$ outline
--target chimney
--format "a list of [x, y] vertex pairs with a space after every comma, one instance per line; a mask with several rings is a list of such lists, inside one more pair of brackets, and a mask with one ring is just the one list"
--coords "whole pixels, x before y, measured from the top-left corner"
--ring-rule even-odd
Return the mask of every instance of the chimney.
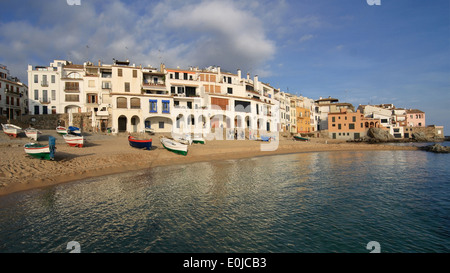
[[259, 90], [259, 86], [258, 75], [255, 75], [254, 78], [254, 90], [257, 91]]
[[237, 72], [239, 83], [241, 79], [241, 70], [239, 69], [238, 68]]
[[250, 80], [250, 75], [251, 74], [247, 73], [247, 80]]
[[160, 65], [160, 72], [166, 73], [165, 72], [165, 65], [166, 64], [162, 63]]
[[98, 65], [100, 68], [101, 64], [101, 60], [98, 60]]

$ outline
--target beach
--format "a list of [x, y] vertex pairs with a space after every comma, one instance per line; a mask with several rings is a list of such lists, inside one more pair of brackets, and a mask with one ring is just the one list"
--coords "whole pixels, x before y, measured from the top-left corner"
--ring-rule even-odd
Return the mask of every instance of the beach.
[[312, 139], [308, 142], [298, 141], [288, 138], [280, 138], [277, 148], [271, 151], [261, 151], [261, 145], [268, 145], [264, 142], [251, 140], [207, 140], [205, 144], [190, 144], [187, 156], [179, 155], [168, 151], [160, 144], [159, 135], [148, 136], [153, 139], [152, 150], [142, 150], [130, 147], [126, 134], [116, 135], [89, 133], [85, 134], [85, 144], [83, 148], [71, 147], [65, 143], [63, 138], [51, 130], [42, 130], [42, 135], [38, 141], [44, 144], [50, 135], [56, 137], [56, 146], [55, 161], [42, 160], [30, 157], [24, 151], [23, 145], [31, 141], [25, 137], [11, 138], [4, 134], [0, 135], [0, 151], [2, 156], [0, 164], [0, 196], [16, 192], [49, 186], [81, 179], [150, 168], [159, 166], [200, 162], [246, 158], [269, 155], [309, 152], [340, 151], [401, 150], [417, 150], [417, 147], [380, 144], [354, 143], [325, 139]]

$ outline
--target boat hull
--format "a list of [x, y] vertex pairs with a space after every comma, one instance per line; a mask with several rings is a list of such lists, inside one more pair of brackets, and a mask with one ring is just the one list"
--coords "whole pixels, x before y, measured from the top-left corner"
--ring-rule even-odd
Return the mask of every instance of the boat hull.
[[193, 142], [193, 143], [204, 144], [205, 144], [205, 140], [203, 139], [195, 139], [194, 137]]
[[83, 147], [84, 143], [84, 137], [82, 136], [78, 136], [67, 134], [65, 135], [63, 135], [65, 141], [69, 146], [76, 147]]
[[294, 139], [303, 141], [307, 141], [310, 139], [302, 137], [298, 136], [294, 136]]
[[188, 145], [184, 144], [165, 138], [161, 138], [160, 141], [164, 148], [174, 153], [186, 156], [188, 152]]
[[12, 124], [2, 124], [2, 128], [5, 134], [12, 137], [17, 138], [18, 134], [23, 130], [21, 128]]
[[37, 141], [38, 138], [41, 133], [39, 130], [33, 128], [29, 128], [24, 130], [27, 137], [36, 141]]
[[152, 139], [146, 140], [140, 140], [133, 138], [135, 137], [129, 136], [128, 139], [130, 146], [135, 148], [144, 149], [150, 150], [152, 146]]
[[57, 133], [61, 135], [66, 135], [67, 133], [67, 129], [65, 127], [59, 126], [56, 128]]
[[42, 159], [51, 160], [50, 151], [50, 149], [48, 145], [42, 145], [33, 143], [29, 143], [24, 145], [24, 149], [26, 153], [30, 156], [35, 158]]

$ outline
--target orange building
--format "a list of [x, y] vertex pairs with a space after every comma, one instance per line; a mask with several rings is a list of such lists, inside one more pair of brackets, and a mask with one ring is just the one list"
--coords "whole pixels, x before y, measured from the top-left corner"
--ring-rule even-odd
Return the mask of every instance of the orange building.
[[300, 107], [296, 107], [297, 123], [297, 133], [309, 133], [313, 131], [313, 129], [311, 125], [311, 113], [309, 109]]
[[333, 139], [339, 139], [350, 140], [359, 139], [366, 136], [368, 129], [373, 127], [380, 128], [380, 119], [367, 118], [361, 113], [359, 111], [355, 112], [348, 112], [348, 109], [341, 109], [341, 111], [337, 113], [328, 113], [328, 126], [329, 136]]

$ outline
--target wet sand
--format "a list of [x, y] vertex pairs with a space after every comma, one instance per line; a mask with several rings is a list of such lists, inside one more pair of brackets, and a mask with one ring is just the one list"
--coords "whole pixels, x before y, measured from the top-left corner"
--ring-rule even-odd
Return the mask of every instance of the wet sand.
[[86, 143], [83, 148], [70, 147], [65, 143], [63, 138], [52, 130], [44, 131], [38, 142], [46, 143], [50, 135], [56, 137], [56, 148], [55, 161], [49, 161], [32, 158], [24, 152], [23, 145], [30, 142], [22, 132], [22, 137], [12, 139], [1, 132], [0, 139], [0, 196], [20, 191], [44, 187], [61, 183], [79, 180], [86, 178], [151, 168], [157, 166], [209, 161], [236, 159], [268, 155], [308, 152], [337, 151], [393, 150], [419, 150], [415, 147], [378, 144], [356, 143], [349, 143], [341, 141], [320, 139], [313, 139], [308, 142], [298, 141], [290, 139], [281, 138], [277, 147], [274, 142], [272, 148], [277, 148], [272, 151], [261, 151], [261, 145], [269, 145], [265, 142], [245, 140], [212, 140], [203, 145], [197, 144], [190, 145], [187, 156], [179, 155], [166, 150], [160, 143], [158, 135], [149, 136], [153, 139], [153, 149], [149, 151], [130, 147], [126, 135], [115, 136], [102, 134], [85, 134]]

